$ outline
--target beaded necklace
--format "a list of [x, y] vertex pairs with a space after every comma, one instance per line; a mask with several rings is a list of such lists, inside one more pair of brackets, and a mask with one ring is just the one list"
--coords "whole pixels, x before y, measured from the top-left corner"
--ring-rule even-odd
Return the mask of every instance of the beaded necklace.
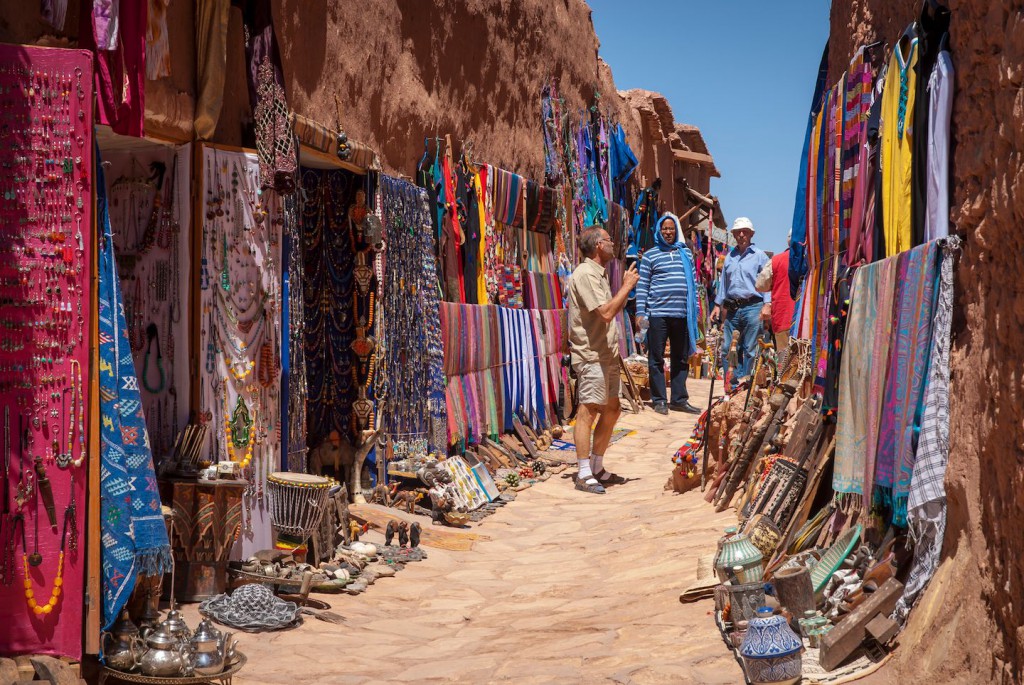
[[[85, 457], [84, 442], [84, 405], [81, 366], [79, 360], [71, 359], [69, 363], [71, 372], [70, 377], [71, 386], [67, 390], [71, 395], [71, 412], [66, 414], [68, 426], [66, 452], [56, 455], [56, 463], [59, 468], [65, 469], [71, 466], [77, 468], [81, 467]], [[78, 459], [74, 459], [74, 434], [77, 423], [79, 454]]]
[[303, 289], [305, 322], [304, 355], [306, 373], [308, 444], [316, 444], [332, 431], [347, 433], [351, 425], [352, 408], [359, 377], [353, 378], [354, 357], [351, 347], [355, 340], [356, 316], [353, 309], [345, 305], [355, 297], [351, 222], [347, 213], [356, 189], [354, 175], [348, 172], [323, 172], [307, 170], [301, 175], [305, 201], [302, 209]]

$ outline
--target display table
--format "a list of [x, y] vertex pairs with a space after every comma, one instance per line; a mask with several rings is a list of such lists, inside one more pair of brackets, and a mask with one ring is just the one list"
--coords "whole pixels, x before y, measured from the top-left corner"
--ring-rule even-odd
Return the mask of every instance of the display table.
[[176, 567], [174, 594], [178, 601], [195, 602], [223, 593], [226, 589], [228, 557], [241, 529], [243, 495], [248, 483], [243, 480], [219, 480], [211, 481], [169, 478], [160, 480], [161, 499], [169, 503], [174, 513], [171, 541]]

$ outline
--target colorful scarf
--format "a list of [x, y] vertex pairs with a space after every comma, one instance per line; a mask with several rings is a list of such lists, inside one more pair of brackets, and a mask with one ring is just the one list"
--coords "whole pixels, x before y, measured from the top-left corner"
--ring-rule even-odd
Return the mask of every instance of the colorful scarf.
[[892, 495], [893, 523], [899, 526], [906, 526], [907, 504], [915, 460], [931, 347], [938, 268], [938, 241], [932, 241], [899, 255], [896, 295], [894, 301], [894, 334], [885, 389], [883, 418], [880, 426], [878, 454], [875, 469], [876, 494], [885, 504]]
[[99, 306], [99, 393], [101, 405], [101, 511], [103, 627], [110, 628], [131, 596], [138, 575], [160, 575], [171, 570], [172, 558], [163, 516], [134, 363], [128, 339], [108, 211], [103, 171], [97, 153], [96, 176], [97, 209], [100, 229], [98, 302]]
[[955, 249], [950, 241], [943, 250], [933, 332], [928, 381], [926, 390], [917, 455], [908, 503], [908, 523], [914, 542], [914, 560], [904, 593], [897, 607], [897, 613], [906, 612], [938, 568], [946, 523], [946, 497], [944, 481], [949, 452], [949, 388], [950, 374], [949, 361], [951, 326], [953, 310], [953, 253]]
[[523, 280], [524, 302], [526, 307], [532, 309], [550, 310], [562, 308], [562, 292], [558, 275], [553, 273], [539, 273], [527, 271], [522, 273]]
[[883, 397], [887, 374], [890, 349], [892, 342], [892, 322], [893, 300], [896, 288], [897, 266], [897, 259], [888, 259], [880, 262], [876, 306], [877, 324], [874, 328], [868, 387], [866, 398], [868, 422], [868, 433], [870, 437], [866, 444], [864, 467], [864, 477], [863, 504], [866, 510], [870, 505], [874, 481], [875, 465], [882, 409]]

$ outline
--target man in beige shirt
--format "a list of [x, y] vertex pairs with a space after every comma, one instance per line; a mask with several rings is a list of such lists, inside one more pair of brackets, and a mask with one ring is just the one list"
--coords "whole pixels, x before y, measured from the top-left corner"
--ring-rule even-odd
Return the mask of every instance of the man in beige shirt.
[[[603, 469], [603, 455], [609, 444], [614, 427], [621, 412], [619, 400], [620, 382], [619, 340], [615, 318], [625, 307], [629, 293], [640, 279], [634, 264], [624, 273], [622, 287], [612, 296], [605, 267], [614, 258], [614, 244], [605, 230], [597, 225], [583, 230], [580, 239], [580, 249], [585, 259], [572, 273], [569, 292], [569, 311], [571, 364], [576, 375], [579, 405], [574, 432], [574, 438], [579, 470], [575, 480], [575, 489], [598, 494], [606, 492], [603, 485], [622, 479]], [[595, 431], [591, 450], [591, 429]]]

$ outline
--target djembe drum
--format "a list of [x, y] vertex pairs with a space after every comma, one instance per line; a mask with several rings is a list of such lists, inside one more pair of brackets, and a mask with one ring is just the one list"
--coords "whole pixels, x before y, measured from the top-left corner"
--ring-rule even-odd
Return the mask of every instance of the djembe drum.
[[306, 542], [319, 525], [322, 518], [332, 481], [327, 478], [310, 474], [287, 472], [276, 472], [268, 475], [267, 486], [270, 502], [270, 511], [271, 521], [275, 531], [275, 548], [290, 551], [299, 562], [305, 560]]

